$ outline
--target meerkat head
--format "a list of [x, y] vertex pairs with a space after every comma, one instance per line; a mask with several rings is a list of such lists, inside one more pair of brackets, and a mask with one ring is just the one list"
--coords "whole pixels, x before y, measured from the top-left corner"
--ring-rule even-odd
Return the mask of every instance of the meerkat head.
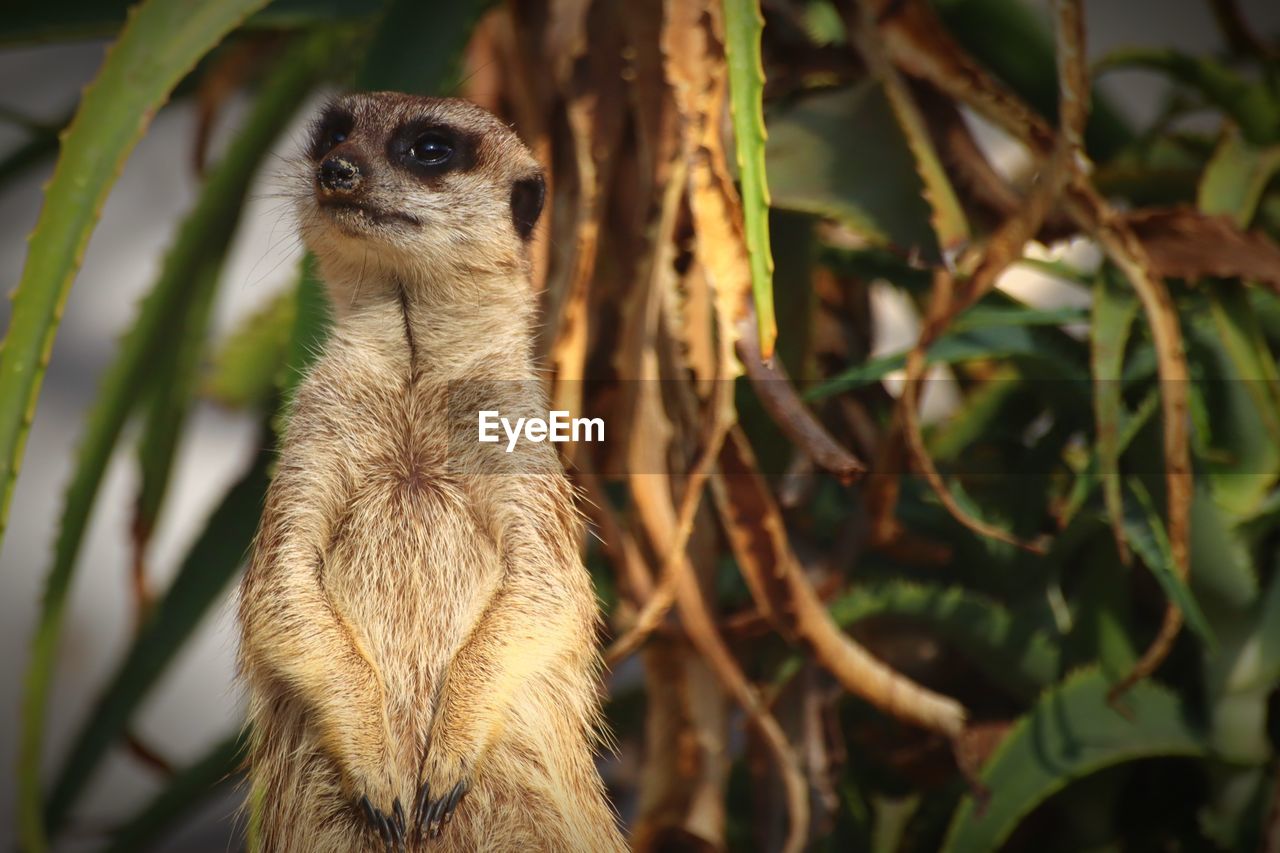
[[485, 110], [466, 101], [381, 92], [343, 96], [327, 106], [314, 123], [304, 158], [308, 191], [300, 193], [300, 218], [304, 240], [328, 270], [350, 279], [379, 274], [402, 281], [446, 279], [461, 272], [510, 272], [526, 264], [528, 243], [543, 205], [545, 186], [541, 168], [516, 134]]

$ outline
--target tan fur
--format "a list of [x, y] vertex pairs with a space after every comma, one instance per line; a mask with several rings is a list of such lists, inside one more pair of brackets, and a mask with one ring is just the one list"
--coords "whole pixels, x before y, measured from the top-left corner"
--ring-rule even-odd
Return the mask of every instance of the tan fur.
[[[471, 786], [437, 839], [409, 839], [409, 849], [439, 851], [625, 850], [592, 757], [599, 743], [597, 608], [589, 577], [576, 551], [579, 527], [571, 492], [550, 443], [522, 443], [513, 454], [476, 440], [476, 408], [492, 408], [512, 417], [547, 413], [531, 358], [533, 311], [526, 245], [511, 222], [512, 183], [538, 173], [537, 163], [513, 134], [486, 111], [461, 101], [380, 93], [342, 98], [355, 127], [335, 149], [363, 162], [356, 203], [410, 214], [416, 222], [323, 207], [316, 152], [306, 156], [299, 206], [303, 237], [318, 259], [335, 308], [335, 328], [318, 361], [299, 388], [240, 600], [242, 673], [249, 695], [251, 799], [260, 802], [260, 840], [271, 851], [384, 850], [358, 805], [361, 796], [389, 815], [397, 797], [408, 814], [424, 781], [437, 798], [463, 779]], [[476, 142], [473, 166], [426, 183], [394, 161], [386, 142], [405, 122], [425, 119], [469, 134]]]

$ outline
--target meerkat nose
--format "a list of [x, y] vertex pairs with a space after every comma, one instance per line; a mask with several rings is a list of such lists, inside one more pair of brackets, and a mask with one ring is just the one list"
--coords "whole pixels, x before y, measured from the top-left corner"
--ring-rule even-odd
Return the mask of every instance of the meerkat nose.
[[359, 183], [361, 174], [357, 164], [343, 157], [330, 157], [320, 164], [317, 176], [320, 183], [326, 190], [351, 190]]

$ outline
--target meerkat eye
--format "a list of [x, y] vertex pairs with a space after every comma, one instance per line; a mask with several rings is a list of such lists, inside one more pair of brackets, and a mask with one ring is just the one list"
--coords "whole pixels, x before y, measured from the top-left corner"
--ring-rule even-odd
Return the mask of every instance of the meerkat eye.
[[453, 155], [454, 149], [450, 139], [438, 132], [428, 132], [417, 138], [408, 151], [408, 156], [421, 165], [430, 166], [439, 166], [448, 162]]

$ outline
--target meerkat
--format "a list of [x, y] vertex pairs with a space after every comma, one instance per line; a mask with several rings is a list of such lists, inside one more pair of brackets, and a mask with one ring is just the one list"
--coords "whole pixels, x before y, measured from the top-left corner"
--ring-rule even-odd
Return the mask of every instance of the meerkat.
[[466, 101], [376, 93], [341, 96], [314, 124], [298, 195], [299, 227], [331, 295], [335, 328], [297, 391], [239, 601], [241, 672], [248, 693], [252, 830], [265, 851], [618, 851], [626, 849], [593, 759], [602, 744], [599, 696], [598, 611], [591, 582], [577, 551], [580, 518], [559, 461], [549, 443], [524, 443], [514, 450], [478, 441], [475, 414], [480, 409], [547, 416], [532, 356], [534, 311], [528, 244], [543, 204], [544, 180], [539, 165], [513, 132], [488, 112]]

